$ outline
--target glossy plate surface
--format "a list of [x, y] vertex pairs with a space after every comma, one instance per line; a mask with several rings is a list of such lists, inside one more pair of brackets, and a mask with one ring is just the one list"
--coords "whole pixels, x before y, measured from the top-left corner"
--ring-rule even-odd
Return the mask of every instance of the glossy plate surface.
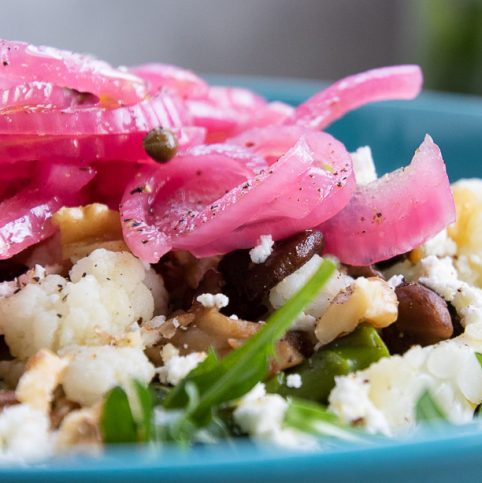
[[[66, 481], [147, 481], [174, 482], [195, 481], [199, 483], [273, 481], [277, 483], [320, 481], [325, 482], [377, 482], [426, 481], [451, 482], [479, 481], [482, 473], [482, 424], [474, 424], [466, 427], [439, 427], [425, 430], [402, 441], [373, 440], [363, 446], [341, 445], [330, 447], [321, 453], [296, 453], [242, 443], [199, 448], [184, 451], [173, 448], [166, 448], [160, 452], [147, 449], [126, 448], [110, 451], [100, 458], [81, 457], [58, 459], [48, 464], [25, 468], [0, 468], [0, 481], [30, 481], [35, 477], [49, 482]], [[427, 132], [441, 148], [452, 180], [464, 177], [482, 176], [482, 98], [426, 93], [416, 100], [409, 102], [389, 102], [372, 105], [351, 113], [328, 129], [351, 150], [364, 145], [370, 145], [380, 174], [408, 163]], [[299, 103], [322, 88], [325, 84], [312, 81], [266, 78], [209, 76], [211, 82], [244, 86], [251, 88], [272, 100], [279, 100], [293, 104]]]

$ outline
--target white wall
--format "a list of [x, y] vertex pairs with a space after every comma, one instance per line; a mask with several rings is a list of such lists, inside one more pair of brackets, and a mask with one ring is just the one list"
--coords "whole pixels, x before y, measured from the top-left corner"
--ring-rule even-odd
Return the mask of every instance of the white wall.
[[408, 2], [402, 0], [135, 0], [0, 0], [0, 37], [18, 39], [94, 53], [115, 63], [129, 64], [153, 60], [176, 63], [204, 72], [277, 75], [331, 79], [370, 67], [414, 59], [404, 59], [400, 41], [404, 9]]

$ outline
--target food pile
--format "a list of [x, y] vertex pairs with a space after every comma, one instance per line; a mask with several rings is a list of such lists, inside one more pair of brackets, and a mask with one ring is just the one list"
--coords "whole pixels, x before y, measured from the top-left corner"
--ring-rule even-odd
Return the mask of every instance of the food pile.
[[347, 112], [372, 101], [415, 98], [423, 84], [419, 67], [408, 65], [376, 69], [342, 79], [295, 108], [279, 102], [269, 102], [245, 88], [211, 86], [192, 72], [171, 65], [153, 64], [117, 69], [90, 56], [3, 40], [0, 44], [0, 278], [0, 457], [2, 461], [37, 460], [73, 450], [99, 451], [105, 443], [206, 444], [240, 436], [295, 448], [316, 450], [334, 439], [360, 441], [366, 433], [398, 435], [435, 416], [458, 424], [470, 421], [482, 397], [482, 260], [482, 188], [481, 180], [463, 180], [450, 187], [440, 149], [427, 134], [408, 166], [378, 178], [369, 147], [349, 153], [341, 142], [322, 130]]

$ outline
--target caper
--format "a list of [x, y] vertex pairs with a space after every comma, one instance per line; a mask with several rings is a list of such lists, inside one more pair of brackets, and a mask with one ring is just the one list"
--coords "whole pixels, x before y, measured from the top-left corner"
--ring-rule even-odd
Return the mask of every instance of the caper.
[[143, 147], [147, 154], [156, 161], [163, 163], [167, 162], [174, 157], [177, 151], [178, 145], [176, 136], [171, 130], [163, 128], [156, 128], [149, 131], [143, 141]]

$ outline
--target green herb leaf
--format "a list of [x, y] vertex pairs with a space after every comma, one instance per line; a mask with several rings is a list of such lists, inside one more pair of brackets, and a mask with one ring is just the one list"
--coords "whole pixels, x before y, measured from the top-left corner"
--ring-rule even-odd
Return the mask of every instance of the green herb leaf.
[[130, 443], [137, 442], [137, 426], [132, 413], [127, 395], [121, 387], [115, 387], [110, 391], [106, 397], [104, 404], [100, 422], [100, 426], [104, 442], [109, 444], [126, 443]]
[[136, 397], [136, 402], [131, 402], [131, 406], [134, 406], [133, 413], [137, 428], [137, 441], [142, 442], [147, 442], [152, 440], [154, 436], [153, 429], [153, 409], [154, 399], [152, 391], [137, 380], [132, 381], [134, 392], [134, 397]]
[[482, 367], [482, 354], [477, 352], [475, 352], [475, 355], [477, 360], [481, 367]]
[[433, 397], [429, 390], [425, 390], [420, 397], [417, 402], [415, 410], [416, 414], [416, 422], [426, 422], [447, 421], [447, 417], [443, 411], [436, 402]]
[[154, 440], [153, 413], [153, 407], [154, 403], [152, 391], [137, 380], [133, 380], [131, 397], [130, 399], [124, 389], [118, 386], [112, 389], [106, 397], [103, 408], [101, 419], [101, 430], [105, 443], [122, 443], [145, 442]]
[[318, 436], [329, 437], [351, 441], [361, 441], [362, 439], [354, 430], [343, 425], [336, 416], [328, 411], [321, 405], [311, 401], [292, 398], [285, 414], [284, 425], [296, 429], [302, 432], [309, 433]]
[[225, 402], [239, 398], [250, 390], [258, 382], [266, 377], [268, 371], [269, 357], [275, 353], [275, 344], [285, 333], [299, 314], [315, 297], [337, 268], [335, 262], [329, 259], [325, 259], [319, 268], [308, 282], [284, 305], [270, 316], [265, 325], [258, 332], [239, 348], [233, 351], [221, 360], [217, 360], [216, 356], [212, 354], [183, 380], [165, 399], [164, 406], [171, 409], [178, 408], [185, 408], [189, 400], [186, 388], [190, 385], [197, 387], [198, 401], [185, 410], [184, 419], [193, 421], [199, 426], [207, 425], [211, 421], [212, 409]]

